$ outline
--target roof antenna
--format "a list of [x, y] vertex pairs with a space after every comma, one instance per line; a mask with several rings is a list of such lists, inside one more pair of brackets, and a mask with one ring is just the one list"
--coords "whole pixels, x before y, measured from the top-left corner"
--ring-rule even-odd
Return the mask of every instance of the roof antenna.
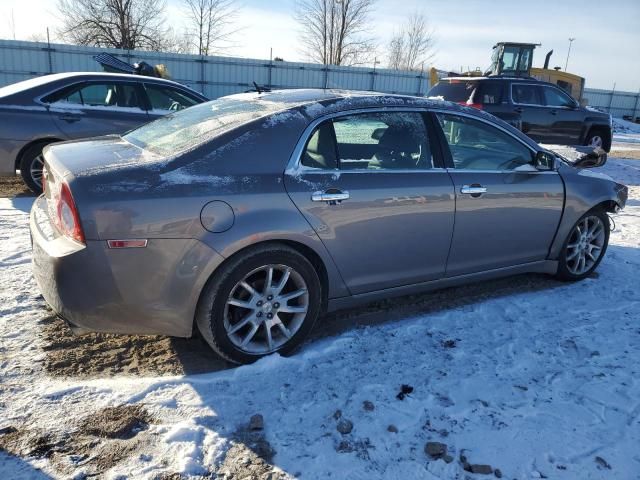
[[261, 95], [262, 91], [258, 84], [254, 81], [253, 80], [253, 85], [254, 85], [256, 90], [259, 95], [260, 93]]

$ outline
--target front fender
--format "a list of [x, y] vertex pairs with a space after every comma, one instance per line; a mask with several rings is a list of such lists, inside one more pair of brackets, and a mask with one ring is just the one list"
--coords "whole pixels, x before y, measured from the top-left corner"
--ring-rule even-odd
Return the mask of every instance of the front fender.
[[620, 185], [604, 174], [585, 169], [578, 169], [560, 162], [558, 169], [565, 183], [565, 203], [563, 213], [556, 236], [550, 249], [549, 258], [554, 260], [558, 258], [566, 239], [572, 228], [581, 216], [595, 207], [602, 206], [611, 211], [624, 208], [628, 194], [627, 186]]

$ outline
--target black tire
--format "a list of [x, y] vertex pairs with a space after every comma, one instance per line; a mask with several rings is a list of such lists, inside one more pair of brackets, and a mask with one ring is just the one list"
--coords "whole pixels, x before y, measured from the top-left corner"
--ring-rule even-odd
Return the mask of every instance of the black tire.
[[25, 183], [34, 193], [38, 194], [42, 193], [42, 186], [39, 180], [33, 176], [32, 167], [42, 153], [43, 148], [48, 144], [46, 143], [36, 143], [26, 148], [21, 157], [19, 166], [22, 177]]
[[303, 321], [297, 331], [276, 352], [286, 356], [299, 347], [313, 327], [321, 310], [322, 300], [322, 286], [314, 266], [302, 255], [288, 246], [279, 244], [270, 244], [249, 250], [232, 259], [213, 275], [202, 292], [196, 312], [196, 324], [204, 339], [219, 356], [233, 363], [246, 364], [254, 362], [267, 354], [249, 353], [238, 348], [229, 337], [224, 325], [225, 306], [232, 291], [249, 273], [265, 265], [278, 264], [290, 267], [301, 276], [306, 284], [308, 295], [308, 309]]
[[[558, 270], [556, 276], [560, 279], [566, 281], [579, 281], [589, 276], [598, 266], [604, 257], [608, 246], [610, 235], [610, 226], [609, 219], [605, 211], [598, 209], [593, 209], [583, 215], [572, 227], [563, 245], [559, 258]], [[578, 275], [572, 272], [569, 267], [567, 257], [569, 252], [568, 245], [573, 233], [576, 228], [585, 218], [595, 216], [599, 218], [604, 226], [604, 244], [601, 250], [600, 255], [592, 266], [584, 272]]]
[[601, 139], [601, 147], [608, 153], [611, 149], [611, 134], [606, 129], [602, 128], [592, 128], [588, 133], [585, 139], [584, 145], [590, 146], [594, 139], [599, 138]]

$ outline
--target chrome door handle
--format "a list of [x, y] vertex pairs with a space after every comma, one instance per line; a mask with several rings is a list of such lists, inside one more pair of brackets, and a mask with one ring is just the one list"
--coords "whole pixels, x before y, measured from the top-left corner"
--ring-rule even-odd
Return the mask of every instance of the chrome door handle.
[[346, 200], [350, 198], [349, 191], [328, 192], [324, 192], [318, 191], [313, 193], [311, 197], [312, 201], [317, 202], [326, 202], [333, 203], [340, 202]]
[[487, 192], [487, 188], [477, 185], [464, 185], [461, 189], [461, 193], [466, 194], [477, 195], [482, 194]]

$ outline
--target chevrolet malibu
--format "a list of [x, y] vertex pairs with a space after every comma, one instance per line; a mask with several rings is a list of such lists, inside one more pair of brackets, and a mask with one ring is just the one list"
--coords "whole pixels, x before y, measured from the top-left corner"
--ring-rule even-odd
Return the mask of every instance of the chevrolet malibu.
[[189, 337], [196, 327], [214, 351], [231, 362], [247, 363], [274, 352], [287, 354], [300, 345], [321, 313], [389, 297], [528, 272], [543, 272], [568, 280], [584, 279], [597, 267], [606, 252], [610, 229], [608, 214], [624, 207], [628, 188], [545, 149], [503, 121], [478, 110], [442, 101], [392, 95], [321, 90], [297, 90], [229, 96], [175, 113], [122, 135], [56, 144], [45, 148], [45, 193], [35, 201], [31, 214], [34, 274], [47, 303], [76, 330]]
[[172, 81], [135, 75], [89, 72], [74, 72], [41, 76], [0, 88], [0, 176], [12, 176], [18, 169], [26, 185], [33, 191], [39, 194], [42, 190], [43, 147], [58, 141], [84, 138], [108, 134], [120, 134], [174, 111], [207, 101], [205, 97], [189, 88]]

